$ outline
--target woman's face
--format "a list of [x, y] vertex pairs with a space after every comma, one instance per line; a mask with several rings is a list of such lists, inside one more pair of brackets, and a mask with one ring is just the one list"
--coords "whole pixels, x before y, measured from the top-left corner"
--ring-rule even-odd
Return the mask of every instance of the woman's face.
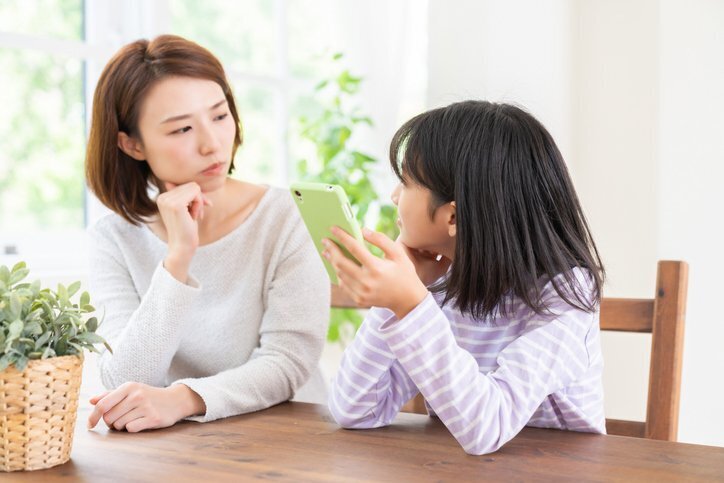
[[141, 106], [139, 121], [140, 140], [139, 147], [153, 172], [160, 180], [178, 185], [194, 181], [198, 183], [204, 192], [214, 191], [223, 186], [229, 169], [236, 130], [236, 126], [221, 86], [214, 81], [185, 77], [170, 77], [159, 81], [150, 89]]
[[411, 248], [443, 254], [448, 257], [454, 252], [455, 234], [455, 228], [454, 205], [447, 203], [437, 208], [431, 220], [429, 210], [432, 200], [432, 194], [430, 190], [407, 179], [404, 183], [400, 182], [392, 192], [391, 199], [398, 209], [398, 218], [397, 222], [400, 229], [400, 241], [405, 245]]

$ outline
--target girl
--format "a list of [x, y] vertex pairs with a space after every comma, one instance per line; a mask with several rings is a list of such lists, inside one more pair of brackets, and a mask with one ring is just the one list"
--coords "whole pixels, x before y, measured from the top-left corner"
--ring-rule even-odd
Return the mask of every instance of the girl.
[[332, 231], [360, 262], [361, 266], [344, 257], [336, 245], [325, 239], [325, 255], [337, 270], [341, 287], [360, 305], [374, 305], [353, 342], [346, 350], [329, 400], [330, 411], [339, 424], [347, 428], [371, 428], [390, 424], [402, 405], [419, 391], [424, 396], [429, 414], [440, 418], [468, 454], [482, 454], [496, 451], [526, 425], [605, 433], [601, 379], [602, 363], [599, 340], [598, 309], [604, 270], [561, 155], [549, 133], [534, 117], [511, 105], [469, 101], [422, 113], [402, 126], [391, 141], [391, 165], [400, 182], [391, 197], [398, 208], [401, 233], [396, 243], [379, 233], [365, 231], [365, 239], [385, 251], [385, 259], [374, 258], [364, 246], [337, 228]]
[[239, 181], [227, 177], [234, 170], [234, 155], [242, 140], [237, 108], [221, 64], [211, 53], [194, 43], [175, 36], [161, 36], [151, 41], [140, 40], [123, 47], [104, 68], [95, 93], [85, 172], [90, 189], [112, 212], [91, 227], [91, 291], [106, 313], [100, 331], [114, 349], [99, 358], [102, 383], [111, 390], [90, 400], [95, 407], [87, 422], [91, 428], [102, 418], [109, 427], [134, 431], [170, 426], [182, 418], [207, 421], [262, 409], [289, 399], [315, 370], [325, 338], [329, 306], [329, 281], [288, 191]]

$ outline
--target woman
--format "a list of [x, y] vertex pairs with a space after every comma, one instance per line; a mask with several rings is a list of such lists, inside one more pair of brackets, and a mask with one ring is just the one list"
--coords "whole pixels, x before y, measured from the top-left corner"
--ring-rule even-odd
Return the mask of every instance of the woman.
[[93, 428], [102, 417], [108, 426], [133, 432], [169, 426], [182, 419], [206, 421], [262, 409], [291, 398], [315, 371], [325, 337], [329, 307], [329, 280], [288, 192], [228, 178], [234, 167], [233, 157], [242, 140], [239, 118], [231, 90], [219, 61], [207, 50], [178, 36], [161, 36], [151, 41], [140, 40], [123, 47], [106, 66], [96, 88], [86, 162], [86, 176], [90, 188], [112, 212], [91, 227], [91, 287], [94, 298], [106, 313], [99, 332], [110, 342], [114, 353], [104, 352], [100, 359], [101, 379], [109, 391], [91, 399], [95, 407], [87, 423]]

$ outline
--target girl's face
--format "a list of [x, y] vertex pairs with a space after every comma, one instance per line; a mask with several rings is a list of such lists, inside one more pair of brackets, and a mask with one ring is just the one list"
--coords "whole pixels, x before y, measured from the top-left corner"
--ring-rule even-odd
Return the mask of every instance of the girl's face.
[[141, 107], [139, 119], [140, 139], [130, 138], [123, 133], [119, 134], [119, 144], [122, 149], [136, 159], [147, 161], [152, 171], [160, 180], [178, 185], [194, 181], [198, 183], [204, 192], [214, 191], [223, 186], [229, 169], [236, 130], [236, 126], [221, 86], [212, 81], [187, 77], [171, 77], [158, 81], [148, 92]]
[[454, 202], [444, 204], [436, 209], [432, 220], [429, 209], [432, 201], [432, 194], [430, 190], [411, 181], [407, 180], [398, 184], [391, 194], [392, 201], [398, 208], [398, 224], [400, 228], [400, 241], [405, 245], [413, 249], [424, 250], [443, 255], [451, 259], [454, 253], [456, 228], [455, 223], [455, 207]]

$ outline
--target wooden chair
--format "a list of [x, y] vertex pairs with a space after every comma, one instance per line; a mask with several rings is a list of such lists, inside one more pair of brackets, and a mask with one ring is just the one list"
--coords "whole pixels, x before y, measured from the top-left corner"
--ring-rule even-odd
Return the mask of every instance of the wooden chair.
[[688, 263], [681, 261], [658, 261], [656, 289], [654, 299], [638, 299], [604, 298], [601, 303], [600, 318], [601, 329], [609, 331], [652, 333], [647, 410], [646, 422], [637, 422], [607, 419], [607, 430], [609, 434], [673, 441], [677, 441], [685, 316], [688, 279]]
[[[652, 333], [650, 370], [646, 422], [607, 419], [606, 424], [608, 434], [673, 441], [677, 441], [684, 331], [688, 278], [688, 263], [681, 261], [658, 261], [655, 297], [651, 299], [602, 298], [600, 313], [600, 328], [606, 331]], [[419, 393], [403, 407], [401, 411], [426, 414], [424, 400]]]

